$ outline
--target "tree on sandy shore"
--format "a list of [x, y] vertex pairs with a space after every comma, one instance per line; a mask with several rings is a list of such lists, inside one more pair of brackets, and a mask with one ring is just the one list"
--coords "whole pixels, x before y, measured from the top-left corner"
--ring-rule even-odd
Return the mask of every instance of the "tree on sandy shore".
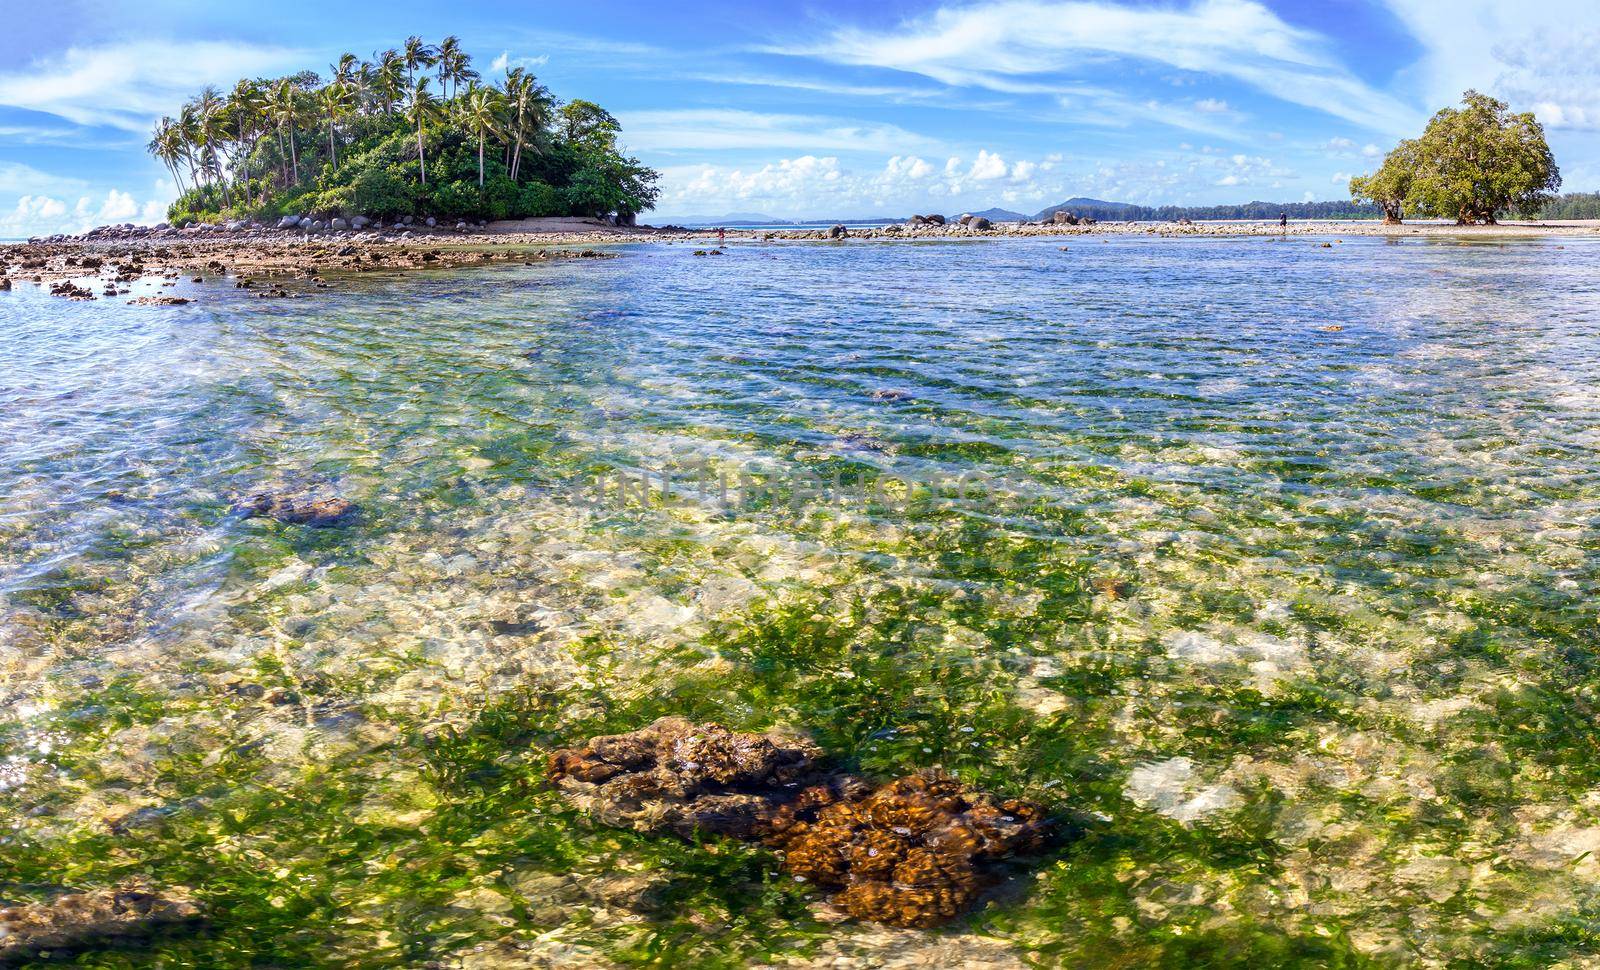
[[1384, 225], [1400, 224], [1403, 220], [1405, 201], [1410, 190], [1413, 173], [1416, 167], [1416, 140], [1404, 140], [1388, 155], [1379, 170], [1371, 175], [1352, 177], [1348, 188], [1354, 200], [1376, 204], [1384, 212]]
[[1419, 139], [1404, 141], [1390, 154], [1376, 174], [1351, 180], [1352, 196], [1373, 201], [1383, 207], [1386, 222], [1399, 220], [1402, 209], [1414, 215], [1454, 219], [1458, 224], [1493, 223], [1508, 211], [1531, 217], [1549, 202], [1562, 180], [1540, 123], [1532, 113], [1512, 113], [1504, 102], [1471, 90], [1464, 94], [1462, 108], [1444, 108], [1434, 116]]

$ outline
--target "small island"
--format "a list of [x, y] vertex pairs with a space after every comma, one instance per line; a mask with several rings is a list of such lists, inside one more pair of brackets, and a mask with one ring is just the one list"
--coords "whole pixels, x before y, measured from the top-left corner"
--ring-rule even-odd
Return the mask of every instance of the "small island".
[[313, 219], [369, 222], [381, 220], [456, 222], [563, 216], [604, 218], [628, 226], [656, 200], [658, 174], [618, 148], [619, 122], [601, 106], [581, 99], [562, 102], [525, 69], [510, 66], [499, 83], [485, 83], [454, 36], [432, 46], [415, 36], [367, 61], [347, 52], [330, 66], [327, 81], [310, 69], [286, 77], [242, 79], [226, 94], [209, 85], [172, 116], [157, 121], [147, 148], [166, 166], [182, 193], [167, 211], [172, 225]]

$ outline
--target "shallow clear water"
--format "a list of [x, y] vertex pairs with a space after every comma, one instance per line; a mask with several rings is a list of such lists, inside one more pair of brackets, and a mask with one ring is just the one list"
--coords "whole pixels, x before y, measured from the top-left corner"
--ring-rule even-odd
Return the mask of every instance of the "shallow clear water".
[[[1594, 518], [1600, 509], [1600, 245], [1567, 241], [1095, 239], [739, 246], [706, 258], [683, 246], [623, 247], [617, 260], [366, 278], [301, 301], [253, 301], [219, 285], [183, 308], [57, 301], [28, 286], [0, 296], [0, 804], [0, 897], [142, 877], [193, 889], [216, 913], [208, 928], [83, 958], [93, 965], [497, 965], [877, 959], [1146, 964], [1198, 961], [1542, 964], [1595, 955], [1600, 789]], [[538, 784], [546, 751], [602, 731], [630, 730], [662, 714], [808, 729], [842, 761], [880, 778], [938, 764], [983, 788], [1042, 800], [1072, 822], [1073, 837], [1026, 867], [985, 909], [942, 934], [832, 924], [764, 852], [609, 831], [571, 813]], [[318, 530], [238, 517], [230, 503], [271, 483], [336, 491], [362, 507], [352, 525]]]

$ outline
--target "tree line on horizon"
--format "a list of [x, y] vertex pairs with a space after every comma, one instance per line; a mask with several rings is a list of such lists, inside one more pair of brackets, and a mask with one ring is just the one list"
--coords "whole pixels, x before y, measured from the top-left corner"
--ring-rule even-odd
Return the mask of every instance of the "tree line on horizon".
[[567, 215], [632, 217], [654, 205], [658, 174], [619, 150], [620, 123], [600, 105], [580, 99], [562, 102], [524, 68], [508, 67], [500, 83], [484, 83], [455, 36], [431, 46], [413, 35], [399, 48], [375, 53], [369, 62], [346, 52], [331, 66], [327, 82], [310, 70], [279, 78], [241, 79], [226, 95], [211, 85], [155, 126], [147, 149], [165, 165], [182, 193], [167, 212], [171, 223], [294, 214], [360, 214], [379, 219], [404, 216], [493, 219]]

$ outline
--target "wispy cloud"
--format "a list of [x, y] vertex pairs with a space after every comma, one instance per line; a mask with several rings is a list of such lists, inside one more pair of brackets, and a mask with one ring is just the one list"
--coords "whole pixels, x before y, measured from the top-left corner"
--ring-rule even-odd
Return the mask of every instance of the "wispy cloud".
[[70, 49], [20, 70], [0, 74], [0, 104], [55, 116], [79, 125], [110, 127], [143, 133], [158, 116], [174, 113], [182, 101], [207, 84], [230, 85], [240, 77], [292, 69], [310, 62], [308, 56], [283, 48], [224, 42], [140, 40], [118, 45]]
[[512, 56], [509, 51], [503, 51], [490, 62], [490, 72], [495, 75], [518, 67], [529, 70], [545, 66], [549, 60], [549, 55], [525, 56]]
[[716, 84], [768, 87], [863, 99], [901, 101], [922, 101], [943, 97], [943, 92], [935, 89], [888, 85], [856, 84], [839, 81], [749, 73], [693, 74], [690, 79]]
[[0, 194], [67, 194], [81, 192], [87, 188], [87, 183], [79, 179], [54, 175], [22, 163], [12, 162], [0, 162]]
[[1237, 80], [1280, 100], [1312, 108], [1372, 129], [1404, 125], [1413, 114], [1405, 105], [1359, 79], [1333, 57], [1321, 35], [1292, 26], [1256, 0], [1196, 0], [1186, 6], [1127, 6], [1102, 0], [1058, 2], [1005, 0], [969, 6], [949, 6], [885, 32], [847, 26], [814, 43], [779, 46], [770, 50], [854, 65], [868, 65], [920, 74], [953, 86], [981, 87], [1008, 93], [1057, 93], [1061, 82], [1113, 58], [1152, 63]]
[[619, 113], [625, 140], [630, 149], [640, 151], [708, 151], [748, 149], [896, 153], [933, 145], [931, 140], [894, 125], [837, 118], [724, 109], [644, 110]]

